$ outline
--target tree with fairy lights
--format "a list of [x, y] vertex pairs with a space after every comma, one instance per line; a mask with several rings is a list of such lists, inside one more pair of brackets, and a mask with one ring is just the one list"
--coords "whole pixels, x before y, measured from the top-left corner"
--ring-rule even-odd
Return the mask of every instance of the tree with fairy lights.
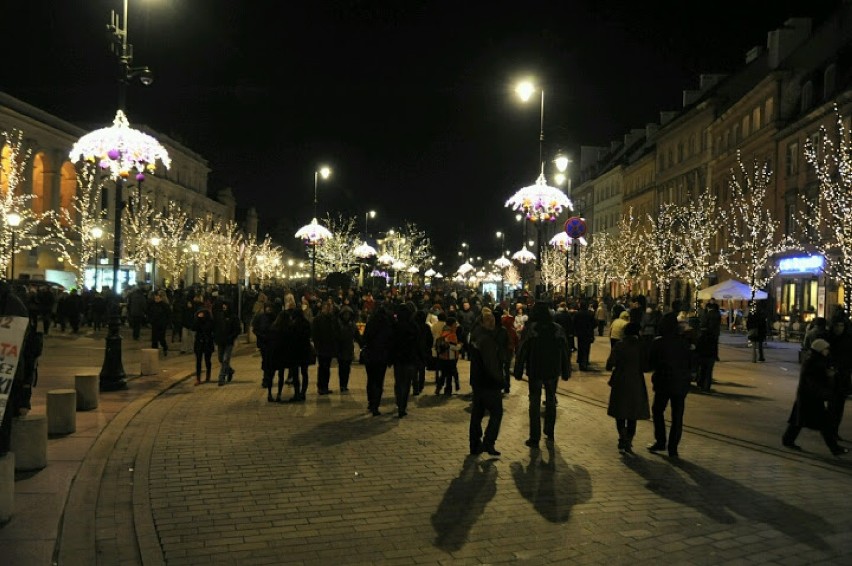
[[566, 267], [565, 253], [552, 247], [548, 246], [542, 250], [541, 271], [542, 282], [545, 284], [545, 290], [548, 291], [553, 287], [564, 285], [567, 276]]
[[509, 285], [514, 287], [521, 284], [521, 276], [516, 266], [513, 264], [506, 268], [503, 274], [504, 281]]
[[716, 197], [706, 188], [685, 204], [677, 207], [676, 218], [677, 219], [675, 244], [678, 258], [678, 268], [682, 276], [691, 283], [697, 300], [697, 293], [708, 274], [725, 264], [720, 253], [714, 256], [712, 247], [722, 222], [717, 205]]
[[93, 263], [98, 251], [99, 238], [95, 237], [99, 230], [101, 234], [106, 221], [106, 212], [101, 206], [103, 188], [95, 165], [86, 165], [77, 171], [77, 189], [68, 207], [61, 207], [58, 214], [51, 216], [47, 231], [49, 246], [58, 254], [65, 266], [74, 272], [77, 287], [82, 289], [85, 285], [85, 273], [88, 266]]
[[[38, 233], [39, 226], [45, 222], [49, 222], [52, 215], [48, 213], [42, 214], [33, 211], [32, 201], [40, 197], [30, 194], [24, 195], [20, 194], [20, 187], [25, 179], [24, 173], [31, 156], [31, 150], [23, 150], [23, 132], [15, 129], [12, 133], [4, 132], [7, 152], [0, 167], [0, 175], [3, 179], [2, 196], [0, 196], [0, 242], [4, 242], [0, 249], [0, 268], [5, 274], [13, 254], [27, 251], [36, 247], [45, 241], [46, 236]], [[17, 215], [18, 226], [12, 226], [9, 220]]]
[[751, 289], [751, 308], [755, 308], [754, 297], [757, 291], [765, 287], [778, 272], [778, 266], [774, 260], [777, 255], [791, 249], [791, 242], [780, 234], [780, 221], [776, 220], [767, 202], [767, 191], [771, 178], [771, 172], [768, 163], [759, 164], [755, 159], [750, 169], [744, 164], [738, 151], [736, 168], [732, 168], [729, 183], [731, 194], [730, 205], [721, 211], [721, 217], [727, 232], [727, 240], [721, 257], [724, 261], [724, 268], [735, 278], [745, 281]]
[[622, 215], [617, 223], [616, 230], [617, 235], [610, 249], [613, 259], [614, 278], [619, 284], [622, 290], [631, 291], [634, 283], [642, 273], [641, 257], [644, 246], [641, 229], [638, 219], [633, 216], [633, 210], [631, 206], [627, 214]]
[[346, 218], [341, 213], [335, 216], [327, 215], [323, 223], [331, 233], [331, 237], [322, 240], [316, 247], [316, 269], [318, 275], [326, 275], [337, 272], [342, 273], [348, 273], [358, 268], [360, 259], [354, 253], [355, 249], [361, 242], [356, 219], [352, 217]]
[[154, 215], [152, 231], [161, 239], [157, 249], [157, 272], [166, 275], [167, 283], [175, 287], [183, 277], [193, 258], [187, 239], [191, 224], [188, 214], [175, 201], [170, 201], [165, 211], [158, 212]]
[[228, 283], [238, 278], [237, 271], [239, 267], [240, 258], [240, 250], [243, 249], [244, 237], [236, 222], [231, 219], [226, 222], [218, 222], [216, 228], [215, 246], [216, 264], [220, 272]]
[[193, 252], [193, 261], [196, 268], [196, 276], [206, 284], [210, 278], [216, 275], [219, 241], [217, 231], [217, 223], [213, 218], [212, 214], [206, 214], [203, 218], [195, 218], [187, 240], [198, 249]]
[[123, 249], [122, 254], [122, 263], [132, 265], [137, 269], [145, 266], [155, 252], [154, 248], [151, 243], [151, 237], [155, 235], [152, 229], [155, 212], [152, 202], [147, 195], [133, 194], [129, 200], [129, 206], [124, 207], [121, 224]]
[[396, 231], [394, 257], [399, 261], [410, 267], [414, 266], [420, 268], [428, 264], [433, 254], [430, 240], [424, 231], [419, 228], [414, 222], [406, 222], [402, 228]]
[[678, 252], [680, 235], [678, 229], [678, 219], [679, 207], [672, 203], [663, 203], [658, 209], [656, 216], [648, 215], [645, 236], [646, 245], [643, 250], [642, 255], [647, 275], [654, 283], [657, 289], [657, 301], [663, 303], [668, 303], [668, 293], [671, 285], [678, 275], [680, 268], [680, 256]]
[[603, 298], [605, 290], [610, 282], [615, 278], [616, 268], [615, 260], [616, 256], [614, 248], [616, 248], [619, 241], [606, 232], [599, 232], [591, 235], [587, 248], [581, 256], [581, 261], [586, 260], [582, 267], [587, 279], [595, 284], [599, 298]]
[[803, 199], [803, 210], [800, 216], [801, 225], [800, 236], [825, 258], [825, 272], [840, 282], [844, 289], [844, 309], [847, 314], [852, 313], [852, 220], [852, 148], [848, 142], [849, 131], [843, 126], [843, 117], [835, 105], [836, 129], [830, 136], [827, 127], [821, 126], [819, 133], [819, 141], [815, 146], [809, 138], [805, 146], [805, 158], [814, 169], [819, 185], [815, 198]]
[[262, 286], [266, 280], [276, 276], [283, 265], [284, 260], [283, 251], [280, 247], [273, 242], [269, 234], [266, 234], [264, 240], [260, 242], [257, 241], [254, 235], [249, 235], [246, 241], [244, 253], [244, 260], [247, 277], [255, 277]]

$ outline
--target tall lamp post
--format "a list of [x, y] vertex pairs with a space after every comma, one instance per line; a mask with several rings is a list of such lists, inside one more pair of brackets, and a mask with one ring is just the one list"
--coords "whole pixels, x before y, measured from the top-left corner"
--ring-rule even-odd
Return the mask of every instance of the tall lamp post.
[[505, 233], [502, 231], [496, 231], [496, 237], [500, 238], [500, 257], [492, 263], [500, 270], [500, 282], [501, 284], [499, 296], [499, 301], [502, 302], [505, 298], [505, 270], [511, 266], [511, 262], [505, 257]]
[[328, 179], [331, 174], [331, 168], [324, 166], [314, 172], [314, 216], [311, 222], [301, 228], [296, 232], [295, 237], [300, 238], [311, 248], [311, 270], [310, 281], [312, 291], [316, 285], [316, 276], [315, 272], [316, 264], [316, 246], [332, 236], [331, 232], [326, 228], [319, 224], [317, 220], [317, 191], [319, 178]]
[[545, 177], [543, 152], [544, 132], [544, 106], [545, 94], [543, 88], [538, 88], [532, 83], [528, 81], [517, 84], [516, 93], [525, 102], [531, 99], [536, 90], [540, 90], [540, 118], [539, 157], [540, 173], [534, 185], [522, 188], [506, 201], [506, 206], [525, 215], [526, 219], [535, 223], [537, 231], [535, 278], [534, 283], [536, 299], [542, 299], [541, 266], [543, 227], [543, 223], [554, 221], [564, 208], [571, 208], [570, 199], [559, 189], [548, 185]]
[[17, 228], [22, 223], [22, 218], [19, 214], [15, 213], [6, 214], [6, 222], [10, 228], [11, 236], [10, 259], [10, 281], [15, 280], [15, 264], [16, 236]]
[[[112, 126], [93, 131], [80, 138], [74, 145], [69, 155], [72, 162], [84, 161], [96, 164], [105, 171], [115, 183], [114, 218], [115, 228], [113, 258], [113, 294], [118, 293], [118, 288], [121, 254], [121, 211], [123, 207], [123, 188], [125, 180], [135, 171], [137, 181], [142, 181], [146, 172], [154, 174], [158, 161], [169, 169], [171, 161], [165, 148], [152, 136], [131, 128], [125, 114], [127, 85], [136, 77], [144, 86], [153, 83], [153, 75], [148, 67], [132, 67], [133, 50], [128, 41], [127, 18], [129, 0], [124, 0], [123, 18], [119, 18], [113, 10], [107, 29], [112, 35], [111, 50], [118, 60], [119, 68], [119, 107]], [[111, 309], [104, 360], [100, 375], [100, 389], [104, 391], [123, 389], [127, 387], [122, 360], [120, 328], [120, 309], [118, 301], [114, 299]]]
[[103, 231], [100, 227], [96, 226], [91, 229], [90, 233], [95, 241], [95, 246], [93, 255], [94, 277], [94, 289], [98, 290], [98, 274], [99, 270], [98, 266], [99, 262], [100, 248], [100, 240], [103, 235]]
[[156, 289], [156, 269], [157, 249], [161, 241], [159, 237], [153, 236], [155, 237], [151, 237], [149, 241], [152, 247], [152, 264], [151, 277], [152, 291]]
[[376, 211], [372, 210], [365, 213], [365, 224], [364, 241], [353, 250], [353, 254], [362, 261], [360, 262], [359, 287], [364, 287], [365, 270], [365, 261], [377, 255], [377, 250], [373, 247], [369, 245], [367, 241], [368, 237], [368, 222], [369, 218], [375, 218], [376, 214]]

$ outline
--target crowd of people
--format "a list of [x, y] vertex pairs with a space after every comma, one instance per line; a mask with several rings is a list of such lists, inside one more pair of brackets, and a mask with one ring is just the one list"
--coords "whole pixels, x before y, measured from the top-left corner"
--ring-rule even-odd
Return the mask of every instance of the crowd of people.
[[[82, 325], [101, 330], [110, 312], [118, 312], [135, 340], [142, 340], [142, 328], [150, 328], [150, 344], [165, 354], [177, 343], [181, 353], [195, 354], [195, 385], [211, 381], [214, 351], [219, 362], [218, 385], [222, 386], [234, 379], [230, 359], [239, 335], [255, 336], [261, 359], [262, 384], [269, 402], [305, 403], [309, 389], [309, 366], [315, 365], [316, 395], [330, 395], [334, 360], [339, 393], [348, 394], [352, 363], [363, 363], [366, 372], [367, 411], [379, 417], [388, 369], [392, 369], [394, 402], [398, 419], [407, 416], [410, 397], [424, 393], [427, 373], [434, 372], [435, 395], [450, 396], [461, 391], [458, 362], [469, 361], [471, 396], [470, 453], [499, 455], [496, 445], [503, 413], [502, 397], [510, 392], [512, 379], [527, 377], [529, 392], [529, 447], [537, 447], [541, 438], [542, 390], [544, 394], [544, 436], [553, 442], [555, 432], [557, 381], [570, 379], [573, 353], [580, 371], [590, 371], [589, 354], [593, 341], [607, 333], [611, 351], [606, 363], [611, 391], [607, 414], [615, 420], [619, 452], [632, 455], [637, 420], [653, 419], [654, 439], [647, 449], [677, 458], [688, 391], [711, 394], [723, 319], [714, 299], [693, 310], [675, 300], [666, 310], [638, 295], [607, 301], [556, 298], [555, 303], [536, 301], [524, 293], [499, 301], [471, 290], [401, 289], [392, 288], [376, 291], [348, 289], [321, 292], [286, 288], [249, 289], [239, 294], [213, 286], [154, 291], [140, 284], [118, 297], [108, 291], [59, 292], [58, 296], [47, 286], [29, 288], [24, 295], [31, 322], [47, 335], [52, 327], [77, 333]], [[801, 449], [795, 442], [802, 427], [819, 429], [833, 455], [844, 454], [838, 432], [848, 394], [852, 391], [852, 333], [847, 316], [840, 310], [828, 321], [817, 316], [804, 335], [800, 383], [782, 443], [790, 449]], [[759, 302], [748, 314], [746, 325], [755, 363], [765, 361], [763, 346], [770, 331], [764, 308]], [[644, 375], [650, 371], [653, 399], [649, 400]], [[285, 399], [284, 388], [289, 385], [293, 394]], [[666, 427], [665, 412], [670, 411], [670, 426]], [[489, 421], [483, 432], [482, 423], [487, 414]]]

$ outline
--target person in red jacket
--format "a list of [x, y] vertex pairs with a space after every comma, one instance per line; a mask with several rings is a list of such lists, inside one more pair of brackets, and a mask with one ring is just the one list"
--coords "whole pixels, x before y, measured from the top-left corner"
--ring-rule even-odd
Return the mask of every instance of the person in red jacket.
[[502, 362], [502, 373], [504, 381], [503, 390], [507, 395], [510, 391], [511, 379], [511, 363], [519, 342], [519, 336], [514, 326], [515, 320], [509, 311], [498, 308], [497, 310], [502, 312], [495, 313], [500, 315], [500, 323], [506, 330], [509, 340], [509, 355], [507, 359]]

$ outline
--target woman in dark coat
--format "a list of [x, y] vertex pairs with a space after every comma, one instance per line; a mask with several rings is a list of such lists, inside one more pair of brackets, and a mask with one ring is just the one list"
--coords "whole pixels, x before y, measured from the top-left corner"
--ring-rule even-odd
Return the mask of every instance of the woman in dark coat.
[[834, 371], [829, 364], [829, 341], [820, 338], [813, 341], [811, 345], [811, 352], [802, 364], [795, 402], [788, 422], [788, 426], [782, 438], [782, 445], [795, 450], [802, 450], [795, 442], [802, 428], [819, 429], [826, 444], [835, 456], [847, 453], [847, 449], [839, 446], [834, 431], [834, 421], [827, 409], [825, 404], [831, 397], [833, 390], [833, 380]]
[[289, 314], [290, 321], [286, 328], [284, 340], [286, 346], [284, 350], [284, 362], [289, 369], [288, 374], [288, 380], [292, 380], [294, 388], [294, 395], [288, 402], [304, 402], [306, 398], [306, 393], [308, 386], [308, 366], [314, 363], [312, 351], [311, 334], [311, 325], [301, 308], [296, 308], [284, 310]]
[[608, 383], [611, 388], [607, 414], [615, 419], [616, 427], [619, 436], [618, 449], [620, 453], [633, 454], [632, 443], [636, 430], [636, 421], [650, 418], [649, 401], [643, 371], [643, 346], [639, 338], [640, 324], [631, 321], [625, 328], [624, 337], [614, 347], [606, 363], [607, 370], [614, 370]]
[[[263, 343], [262, 367], [263, 373], [263, 384], [267, 390], [267, 402], [282, 402], [282, 393], [284, 385], [285, 358], [288, 336], [288, 326], [291, 322], [287, 312], [282, 310], [261, 334], [257, 334], [258, 343]], [[272, 390], [276, 372], [278, 374], [277, 391], [277, 396], [273, 399]], [[268, 307], [263, 307], [268, 311]]]
[[151, 348], [157, 349], [162, 345], [163, 354], [167, 356], [168, 348], [168, 344], [166, 341], [166, 330], [171, 323], [171, 318], [172, 312], [164, 291], [158, 291], [154, 296], [154, 301], [149, 307], [149, 311], [148, 315], [151, 328]]
[[196, 385], [201, 384], [201, 367], [202, 359], [204, 360], [206, 369], [206, 377], [205, 381], [209, 382], [211, 377], [212, 355], [214, 351], [213, 320], [212, 314], [208, 309], [201, 307], [196, 312], [193, 320], [194, 334], [194, 341], [193, 348], [196, 360]]
[[390, 358], [393, 329], [391, 316], [383, 304], [377, 304], [366, 324], [363, 337], [364, 357], [364, 362], [367, 375], [367, 387], [368, 409], [374, 417], [380, 415], [379, 407], [381, 402], [385, 377]]
[[354, 358], [354, 343], [361, 344], [361, 336], [354, 319], [355, 317], [353, 309], [348, 304], [341, 307], [339, 314], [339, 330], [338, 334], [339, 342], [338, 351], [336, 355], [338, 362], [338, 372], [339, 384], [341, 393], [347, 393], [352, 363]]

